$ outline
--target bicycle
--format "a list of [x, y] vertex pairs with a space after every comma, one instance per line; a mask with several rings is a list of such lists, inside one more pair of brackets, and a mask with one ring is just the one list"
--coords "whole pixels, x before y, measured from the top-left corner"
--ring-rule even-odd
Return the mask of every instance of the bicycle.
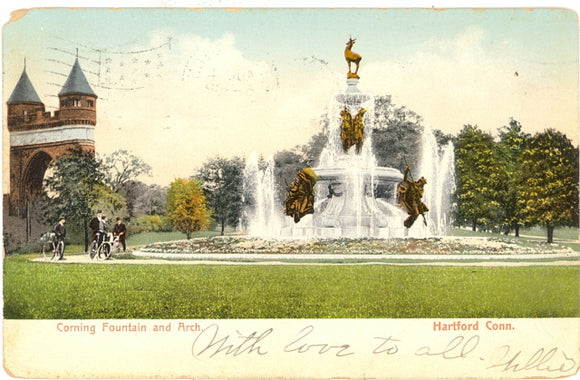
[[49, 261], [57, 261], [62, 259], [64, 255], [64, 247], [65, 249], [64, 241], [60, 239], [55, 239], [55, 233], [50, 233], [43, 235], [42, 240], [44, 240], [42, 247], [42, 253], [45, 259]]
[[120, 240], [120, 236], [118, 235], [116, 236], [114, 236], [112, 243], [111, 242], [112, 246], [111, 255], [118, 253], [122, 252], [121, 251], [122, 246]]
[[119, 252], [120, 246], [118, 237], [115, 237], [112, 241], [111, 238], [112, 234], [108, 232], [104, 237], [101, 245], [97, 248], [95, 257], [99, 260], [105, 260], [110, 259], [113, 253]]
[[[90, 259], [94, 259], [96, 257], [98, 258], [101, 248], [107, 237], [107, 234], [104, 232], [97, 232], [96, 235], [95, 239], [90, 243], [87, 253], [89, 255]], [[98, 243], [100, 240], [100, 244]]]
[[[92, 259], [96, 258], [98, 260], [106, 260], [110, 258], [114, 253], [120, 252], [121, 246], [118, 235], [111, 240], [112, 233], [98, 232], [96, 239], [92, 241], [87, 252], [90, 258]], [[99, 244], [97, 243], [100, 239], [101, 243]], [[99, 235], [103, 235], [101, 240], [101, 236]]]
[[93, 259], [97, 253], [98, 248], [96, 240], [93, 240], [90, 244], [87, 253], [89, 255], [90, 259]]

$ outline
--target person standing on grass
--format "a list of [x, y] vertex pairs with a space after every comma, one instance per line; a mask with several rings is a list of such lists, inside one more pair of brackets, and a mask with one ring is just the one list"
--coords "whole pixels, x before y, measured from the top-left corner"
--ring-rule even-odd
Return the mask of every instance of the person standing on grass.
[[113, 229], [113, 238], [118, 237], [119, 241], [123, 248], [123, 252], [127, 251], [126, 250], [126, 244], [125, 240], [126, 234], [126, 227], [124, 223], [123, 224], [122, 219], [121, 217], [117, 217], [116, 219], [116, 223]]

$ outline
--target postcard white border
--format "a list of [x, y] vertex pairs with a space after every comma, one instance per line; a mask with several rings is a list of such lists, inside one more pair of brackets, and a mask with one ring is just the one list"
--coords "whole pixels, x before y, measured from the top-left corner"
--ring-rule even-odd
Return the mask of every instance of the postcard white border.
[[96, 377], [115, 378], [185, 378], [422, 378], [556, 378], [570, 376], [578, 371], [580, 359], [579, 318], [535, 319], [459, 319], [365, 319], [353, 320], [333, 319], [191, 320], [4, 320], [5, 368], [11, 376], [31, 378], [92, 378]]
[[[456, 319], [286, 320], [73, 320], [3, 320], [4, 370], [12, 376], [29, 378], [46, 377], [85, 378], [153, 377], [250, 378], [263, 377], [282, 378], [322, 378], [339, 377], [362, 378], [489, 378], [566, 377], [578, 373], [580, 358], [580, 318], [556, 318], [552, 319]], [[184, 1], [143, 0], [139, 7], [335, 7], [339, 6], [409, 8], [496, 7], [513, 8], [558, 7], [578, 10], [577, 1], [472, 1], [468, 4], [464, 1], [361, 1], [354, 3], [347, 1], [261, 1], [257, 2], [241, 1], [216, 2], [208, 0]], [[180, 323], [191, 326], [198, 325], [209, 332], [217, 325], [221, 332], [241, 343], [241, 337], [274, 329], [264, 340], [263, 350], [268, 350], [268, 355], [258, 355], [258, 351], [235, 354], [196, 358], [192, 354], [192, 346], [202, 331], [178, 331]], [[22, 0], [16, 6], [4, 1], [0, 7], [5, 23], [10, 19], [10, 13], [17, 9], [50, 6], [127, 7], [136, 6], [132, 1], [83, 1], [63, 0], [48, 3], [36, 0]], [[311, 344], [351, 345], [355, 354], [336, 359], [336, 348], [321, 355], [316, 352], [319, 346], [311, 347], [304, 353], [284, 352], [284, 348], [309, 326], [314, 328], [306, 337]], [[462, 343], [473, 342], [474, 336], [479, 336], [477, 347], [465, 356], [445, 360], [442, 355], [416, 355], [420, 347], [430, 347], [436, 353], [457, 342], [457, 337], [463, 337]], [[434, 324], [438, 322], [452, 324], [458, 320], [462, 323], [479, 323], [479, 331], [435, 331]], [[149, 331], [141, 333], [96, 331], [106, 323], [113, 325], [140, 324], [148, 326]], [[553, 369], [574, 359], [576, 365], [572, 370], [561, 372], [533, 368], [537, 357], [543, 358], [556, 347], [555, 353], [543, 365]], [[95, 326], [95, 332], [59, 332], [59, 324]], [[381, 338], [389, 336], [397, 346], [397, 352], [390, 355], [389, 347], [383, 346], [384, 352], [374, 353]], [[489, 320], [513, 326], [514, 330], [491, 331], [484, 327]], [[502, 362], [507, 345], [514, 355], [521, 352], [511, 364], [488, 367]], [[172, 331], [160, 332], [151, 331], [155, 325], [163, 326], [172, 325]], [[519, 364], [533, 367], [515, 372], [513, 365]]]

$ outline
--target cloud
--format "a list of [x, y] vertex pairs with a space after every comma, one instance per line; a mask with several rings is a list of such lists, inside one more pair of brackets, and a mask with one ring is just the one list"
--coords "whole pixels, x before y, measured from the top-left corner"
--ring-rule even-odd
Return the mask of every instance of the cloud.
[[96, 134], [97, 150], [106, 154], [118, 149], [128, 149], [152, 165], [156, 182], [167, 183], [177, 176], [182, 177], [193, 175], [203, 162], [213, 155], [229, 156], [238, 155], [245, 157], [255, 150], [267, 156], [279, 150], [292, 148], [295, 144], [307, 142], [311, 135], [318, 131], [318, 122], [333, 87], [327, 83], [332, 76], [320, 61], [298, 62], [292, 65], [253, 60], [244, 56], [236, 46], [234, 35], [228, 33], [213, 41], [194, 35], [174, 37], [168, 32], [152, 33], [149, 47], [135, 48], [135, 56], [122, 59], [114, 56], [107, 57], [110, 69], [105, 79], [107, 88], [101, 89], [104, 100], [99, 103], [99, 120]]
[[395, 102], [408, 107], [424, 117], [425, 123], [449, 133], [457, 133], [464, 124], [476, 124], [495, 135], [497, 128], [508, 123], [510, 117], [520, 120], [527, 131], [534, 132], [555, 126], [556, 119], [565, 120], [557, 125], [577, 142], [577, 77], [574, 72], [560, 64], [552, 65], [527, 59], [523, 47], [515, 47], [508, 41], [492, 41], [482, 28], [470, 27], [450, 40], [432, 39], [406, 58], [389, 61], [369, 63], [364, 72], [374, 79], [371, 84], [373, 93], [392, 93]]

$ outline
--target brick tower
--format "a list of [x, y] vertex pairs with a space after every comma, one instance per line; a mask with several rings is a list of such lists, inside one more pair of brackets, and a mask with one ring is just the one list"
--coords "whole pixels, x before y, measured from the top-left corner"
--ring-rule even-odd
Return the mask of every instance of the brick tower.
[[10, 215], [24, 217], [27, 213], [28, 204], [43, 193], [42, 183], [46, 170], [52, 161], [74, 146], [79, 146], [84, 150], [94, 154], [94, 130], [96, 123], [96, 95], [89, 84], [82, 70], [77, 58], [64, 85], [59, 93], [59, 109], [52, 114], [46, 111], [27, 74], [25, 67], [19, 80], [7, 103], [8, 109], [7, 125], [10, 136], [10, 179], [9, 210]]

